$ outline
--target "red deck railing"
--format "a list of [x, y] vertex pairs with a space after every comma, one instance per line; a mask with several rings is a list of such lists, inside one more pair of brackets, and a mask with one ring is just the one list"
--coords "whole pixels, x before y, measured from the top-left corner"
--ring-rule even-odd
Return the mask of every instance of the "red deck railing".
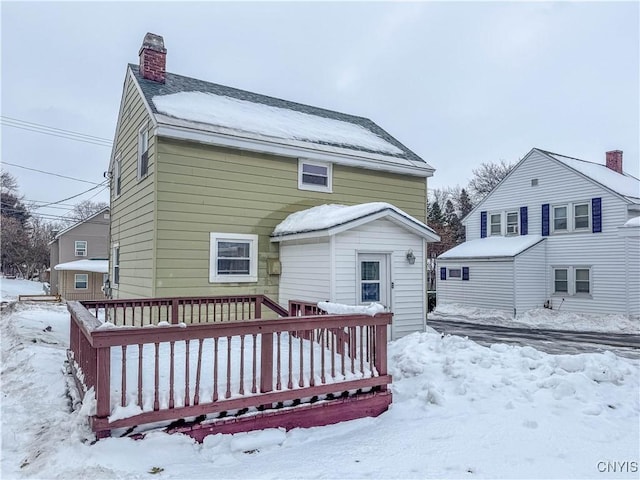
[[[124, 429], [137, 434], [148, 424], [187, 422], [191, 434], [199, 439], [208, 433], [241, 431], [270, 426], [308, 426], [379, 414], [387, 408], [391, 399], [386, 387], [391, 382], [386, 363], [387, 327], [393, 314], [363, 315], [308, 315], [298, 306], [291, 315], [265, 296], [252, 296], [67, 302], [71, 317], [70, 362], [79, 390], [84, 394], [94, 388], [96, 413], [91, 418], [91, 426], [99, 437], [110, 435], [111, 430]], [[284, 317], [272, 319], [261, 319], [263, 306]], [[331, 408], [295, 413], [301, 408], [311, 408], [320, 405]], [[366, 401], [356, 408], [345, 400]], [[241, 418], [252, 418], [250, 426], [242, 425]], [[276, 423], [273, 411], [281, 415]]]

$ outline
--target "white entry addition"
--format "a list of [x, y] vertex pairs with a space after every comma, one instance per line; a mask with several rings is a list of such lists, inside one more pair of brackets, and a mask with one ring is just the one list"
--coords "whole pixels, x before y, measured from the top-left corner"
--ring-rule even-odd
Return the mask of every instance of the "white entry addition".
[[358, 304], [380, 303], [388, 309], [390, 308], [390, 280], [387, 267], [388, 261], [387, 255], [381, 254], [358, 254], [358, 296]]

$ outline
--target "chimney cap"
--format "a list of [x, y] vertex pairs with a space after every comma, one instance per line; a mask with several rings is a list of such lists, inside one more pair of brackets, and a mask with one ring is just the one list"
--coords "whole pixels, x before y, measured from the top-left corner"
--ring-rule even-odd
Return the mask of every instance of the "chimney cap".
[[166, 53], [166, 49], [164, 46], [164, 41], [162, 36], [148, 32], [145, 36], [140, 51], [141, 54], [143, 50], [148, 49], [163, 53]]

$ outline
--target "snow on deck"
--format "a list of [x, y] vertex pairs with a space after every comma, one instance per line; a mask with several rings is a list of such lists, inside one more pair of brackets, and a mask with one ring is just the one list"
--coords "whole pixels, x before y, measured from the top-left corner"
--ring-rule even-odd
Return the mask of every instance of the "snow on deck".
[[178, 118], [277, 138], [343, 145], [390, 154], [403, 154], [402, 150], [362, 126], [347, 122], [291, 110], [204, 92], [181, 92], [173, 94], [154, 96], [152, 100], [158, 112]]
[[500, 257], [511, 257], [515, 256], [543, 240], [544, 238], [539, 235], [523, 235], [519, 236], [508, 237], [498, 236], [471, 240], [463, 243], [451, 249], [438, 257], [440, 259], [475, 258]]

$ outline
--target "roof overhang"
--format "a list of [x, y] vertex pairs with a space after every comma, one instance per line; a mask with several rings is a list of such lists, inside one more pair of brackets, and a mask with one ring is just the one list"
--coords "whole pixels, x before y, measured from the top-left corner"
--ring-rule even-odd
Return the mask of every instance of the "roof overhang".
[[272, 235], [271, 242], [276, 242], [333, 236], [343, 232], [380, 219], [387, 219], [424, 239], [428, 242], [437, 242], [441, 240], [437, 234], [427, 227], [414, 221], [392, 209], [389, 208], [370, 214], [327, 228], [309, 231], [278, 235]]
[[158, 122], [154, 132], [157, 136], [171, 139], [186, 140], [207, 144], [295, 158], [301, 158], [329, 162], [342, 165], [389, 172], [426, 178], [433, 176], [435, 169], [425, 162], [422, 166], [417, 162], [401, 158], [327, 145], [318, 144], [295, 140], [283, 140], [244, 132], [241, 133], [230, 129], [192, 122], [181, 121], [161, 114], [155, 114]]
[[108, 273], [108, 260], [78, 260], [73, 262], [62, 263], [54, 266], [54, 270], [59, 271], [78, 271], [100, 273]]

